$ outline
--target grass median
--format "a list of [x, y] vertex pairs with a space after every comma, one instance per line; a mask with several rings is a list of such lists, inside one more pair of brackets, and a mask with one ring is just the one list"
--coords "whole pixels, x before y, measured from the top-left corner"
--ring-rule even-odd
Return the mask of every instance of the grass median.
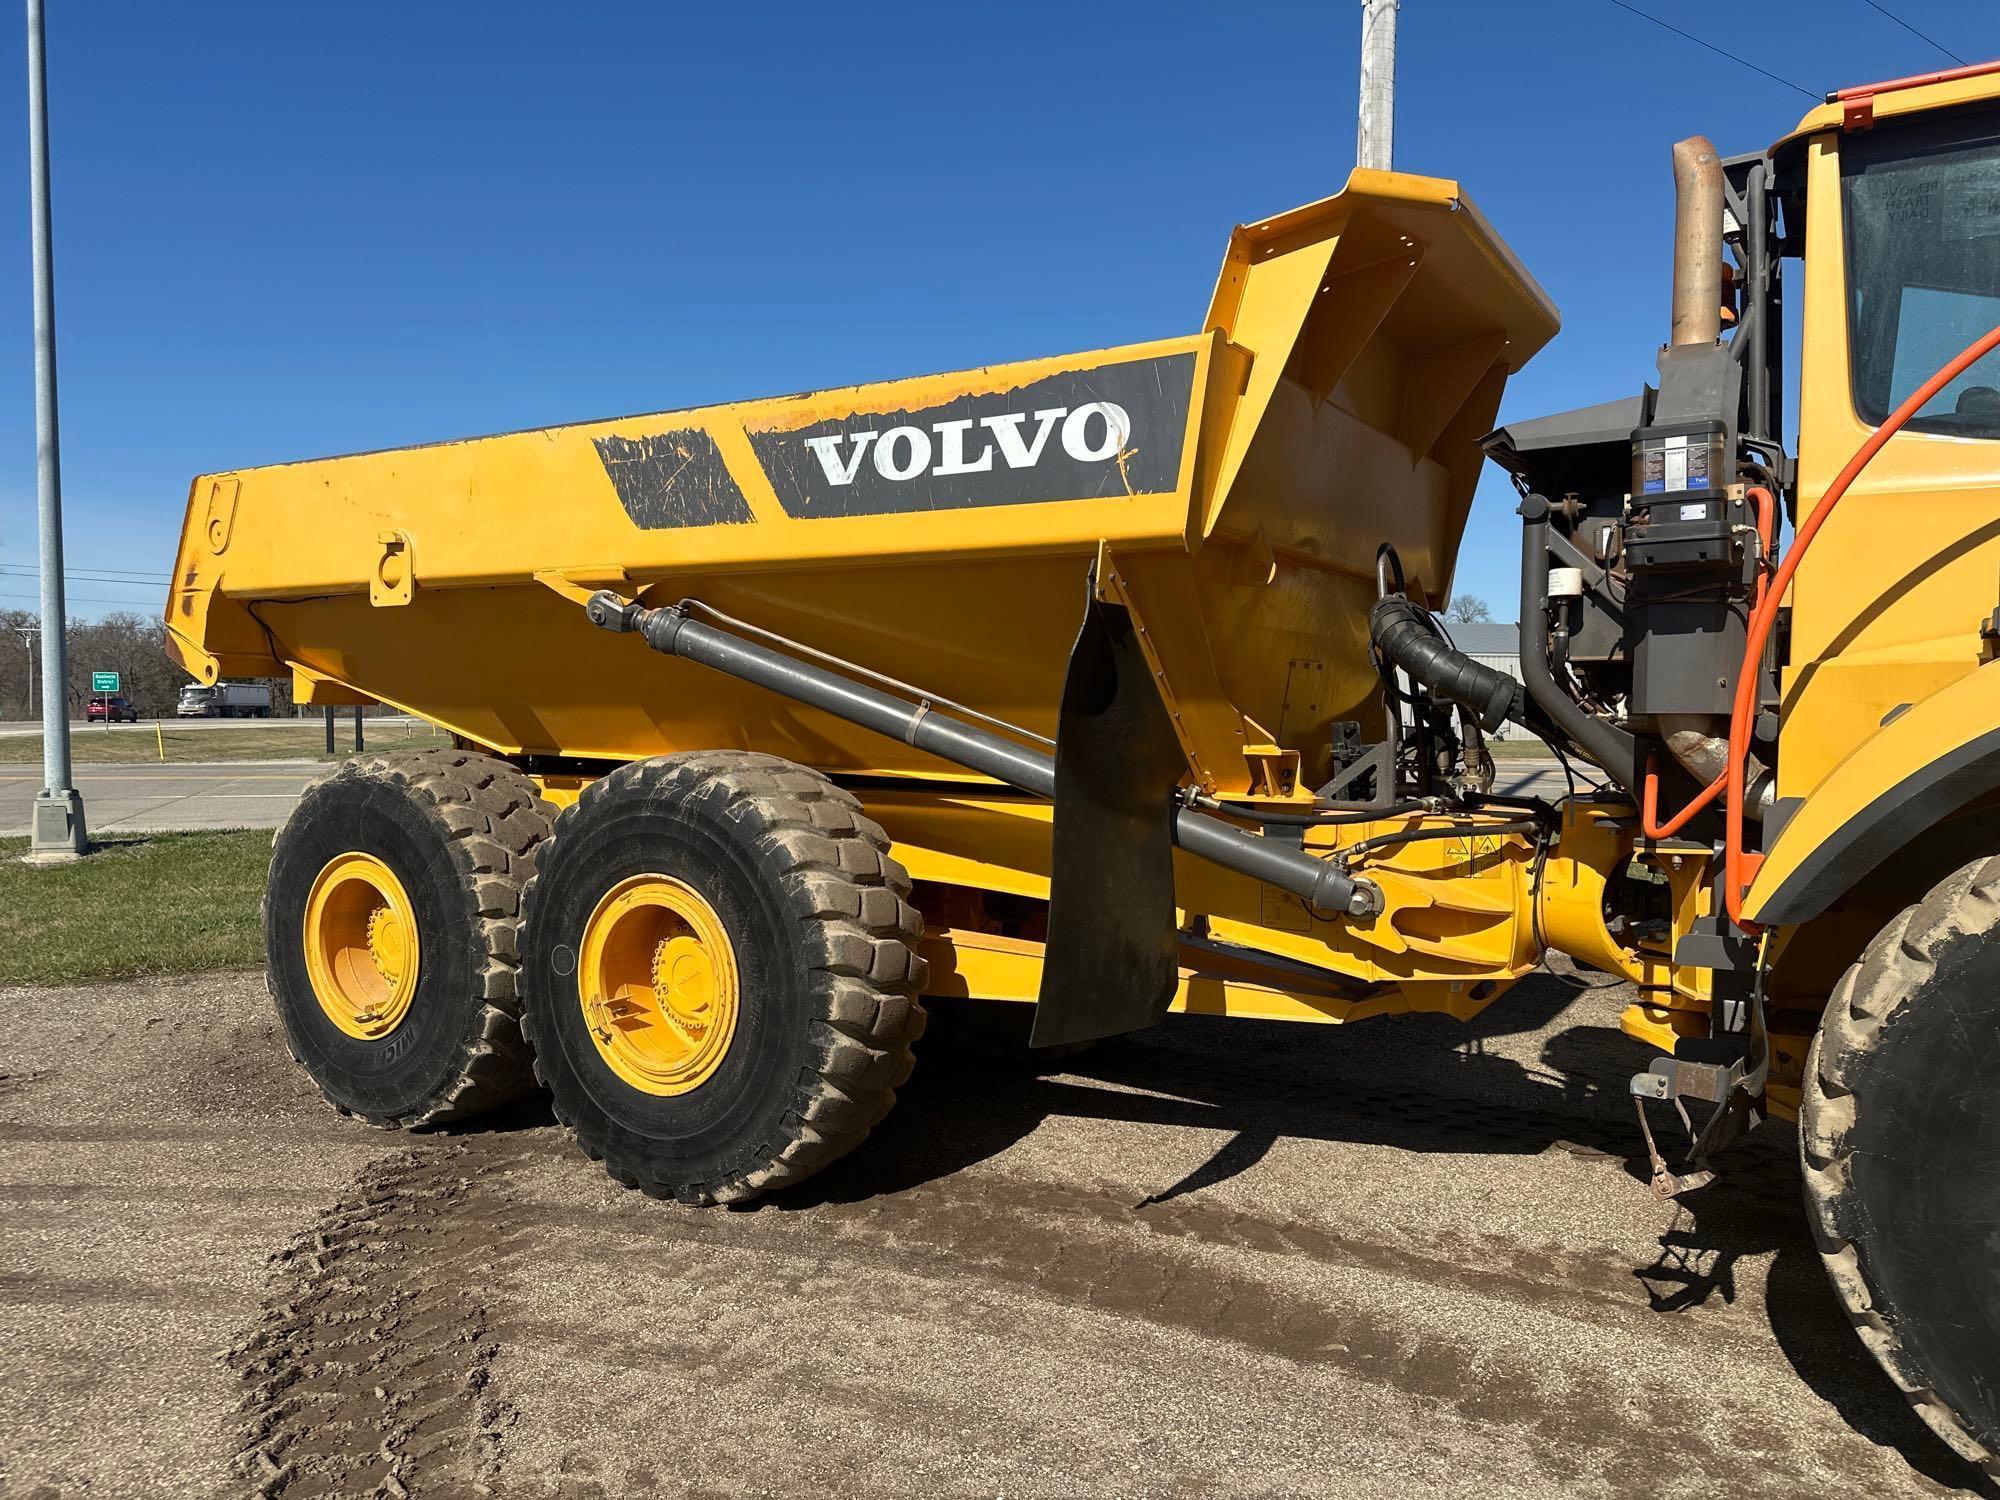
[[[71, 865], [37, 868], [19, 862], [26, 838], [0, 838], [0, 986], [55, 983], [261, 965], [264, 959], [260, 907], [273, 836], [269, 830], [107, 835], [89, 858]], [[203, 760], [266, 758], [250, 754], [222, 757], [217, 742], [296, 732], [293, 726], [222, 732], [188, 732], [185, 737], [205, 741]], [[1499, 760], [1548, 754], [1539, 742], [1488, 742]], [[399, 731], [370, 742], [387, 746], [405, 739]], [[323, 751], [323, 729], [311, 725], [319, 749]], [[0, 753], [16, 742], [0, 739]]]
[[[323, 723], [257, 724], [243, 727], [196, 729], [146, 725], [71, 729], [72, 762], [85, 765], [110, 764], [203, 763], [274, 760], [340, 760], [353, 753], [352, 725], [345, 721], [336, 727], [335, 750], [330, 756], [325, 749], [325, 732]], [[433, 726], [386, 720], [379, 728], [371, 725], [364, 731], [366, 746], [377, 749], [447, 743], [447, 737]], [[0, 736], [0, 764], [39, 764], [43, 755], [40, 735]]]
[[272, 844], [270, 830], [109, 835], [82, 862], [50, 867], [31, 867], [14, 858], [27, 849], [26, 838], [0, 839], [0, 986], [57, 983], [263, 964], [260, 906]]

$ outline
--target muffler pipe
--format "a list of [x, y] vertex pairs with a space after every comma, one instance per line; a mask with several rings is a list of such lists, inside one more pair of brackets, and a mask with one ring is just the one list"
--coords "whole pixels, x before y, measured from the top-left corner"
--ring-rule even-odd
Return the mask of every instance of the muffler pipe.
[[1708, 138], [1696, 135], [1677, 142], [1672, 148], [1676, 204], [1670, 344], [1674, 346], [1713, 344], [1719, 339], [1721, 322], [1724, 182], [1720, 159]]
[[[656, 651], [699, 663], [1052, 802], [1057, 791], [1054, 758], [936, 710], [927, 703], [914, 703], [694, 619], [680, 607], [645, 608], [606, 590], [592, 596], [586, 608], [591, 622], [609, 631], [638, 633]], [[1381, 914], [1383, 899], [1380, 888], [1281, 840], [1255, 835], [1183, 805], [1174, 811], [1173, 842], [1192, 855], [1290, 892], [1318, 912], [1365, 918]]]
[[[1661, 715], [1657, 721], [1661, 738], [1676, 761], [1688, 771], [1698, 785], [1706, 787], [1727, 770], [1729, 750], [1727, 734], [1728, 720], [1708, 715]], [[1746, 759], [1745, 817], [1762, 822], [1775, 799], [1775, 776], [1753, 754]]]

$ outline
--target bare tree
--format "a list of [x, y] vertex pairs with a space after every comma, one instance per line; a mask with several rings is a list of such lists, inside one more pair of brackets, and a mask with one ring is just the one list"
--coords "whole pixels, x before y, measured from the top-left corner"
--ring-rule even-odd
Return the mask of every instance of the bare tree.
[[1476, 596], [1457, 594], [1450, 597], [1442, 612], [1446, 621], [1453, 624], [1490, 622], [1493, 617], [1490, 606], [1482, 599]]
[[0, 719], [25, 719], [31, 716], [30, 677], [38, 674], [38, 663], [34, 662], [31, 654], [39, 649], [35, 614], [25, 610], [0, 610]]
[[[63, 694], [70, 717], [81, 718], [92, 695], [90, 685], [93, 672], [114, 671], [120, 675], [121, 690], [143, 717], [173, 717], [180, 688], [193, 679], [166, 655], [166, 627], [157, 617], [120, 611], [94, 621], [71, 619], [67, 632], [70, 679]], [[37, 627], [37, 615], [27, 610], [0, 610], [0, 720], [25, 719], [37, 715], [44, 685], [35, 674], [33, 702], [29, 694], [30, 671], [29, 648], [23, 638]], [[291, 683], [288, 676], [269, 680], [274, 716], [292, 713]]]
[[[80, 717], [90, 699], [92, 674], [103, 670], [119, 673], [122, 692], [146, 718], [171, 716], [181, 685], [191, 679], [165, 655], [165, 629], [160, 619], [122, 611], [94, 621], [72, 619], [67, 628], [70, 680], [47, 697], [51, 704], [60, 697], [71, 717]], [[37, 617], [29, 611], [0, 611], [0, 719], [26, 718], [37, 714], [46, 686], [36, 673], [34, 701], [29, 700], [29, 660], [22, 636], [37, 626]]]

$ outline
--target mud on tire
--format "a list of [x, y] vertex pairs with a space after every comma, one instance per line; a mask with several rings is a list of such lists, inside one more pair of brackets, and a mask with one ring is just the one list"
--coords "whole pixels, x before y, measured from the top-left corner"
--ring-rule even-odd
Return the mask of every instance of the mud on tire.
[[[527, 777], [505, 761], [475, 752], [438, 748], [362, 755], [308, 789], [276, 837], [263, 909], [268, 988], [285, 1028], [290, 1050], [335, 1108], [379, 1126], [413, 1128], [463, 1119], [511, 1099], [532, 1088], [532, 1074], [518, 1022], [519, 902], [553, 814]], [[374, 855], [397, 876], [414, 906], [421, 954], [415, 991], [406, 1020], [378, 1040], [360, 1040], [339, 1030], [315, 997], [304, 954], [303, 915], [314, 880], [331, 859], [349, 851]]]
[[[799, 1181], [851, 1150], [888, 1111], [912, 1067], [911, 1045], [923, 1030], [921, 918], [909, 901], [909, 879], [858, 800], [817, 773], [775, 756], [732, 751], [679, 754], [632, 763], [592, 783], [560, 818], [525, 897], [524, 1021], [540, 1079], [582, 1148], [625, 1185], [693, 1204], [742, 1201]], [[734, 1034], [713, 1072], [685, 1093], [651, 1093], [618, 1076], [599, 1051], [580, 995], [579, 952], [586, 924], [614, 886], [646, 874], [683, 882], [709, 904], [726, 931], [741, 982]]]
[[1862, 1339], [1927, 1424], [1958, 1452], [2000, 1478], [2000, 1262], [1990, 1236], [2000, 1217], [2000, 859], [1982, 859], [1959, 870], [1890, 922], [1841, 979], [1808, 1056], [1800, 1121], [1801, 1153], [1813, 1232], [1837, 1294]]

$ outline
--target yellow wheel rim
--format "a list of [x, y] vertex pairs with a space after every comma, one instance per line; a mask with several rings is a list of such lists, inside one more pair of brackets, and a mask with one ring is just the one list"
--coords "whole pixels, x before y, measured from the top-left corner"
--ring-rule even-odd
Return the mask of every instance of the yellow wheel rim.
[[734, 948], [714, 908], [686, 882], [661, 874], [641, 874], [623, 880], [604, 895], [584, 926], [578, 968], [579, 996], [587, 1028], [601, 1058], [621, 1080], [646, 1093], [668, 1097], [692, 1091], [712, 1076], [728, 1053], [739, 1015], [740, 981]]
[[373, 1041], [392, 1033], [407, 1016], [417, 988], [420, 956], [414, 907], [398, 877], [382, 861], [367, 853], [349, 852], [332, 859], [316, 876], [305, 906], [303, 932], [307, 971], [315, 996], [324, 1013], [344, 1034]]

